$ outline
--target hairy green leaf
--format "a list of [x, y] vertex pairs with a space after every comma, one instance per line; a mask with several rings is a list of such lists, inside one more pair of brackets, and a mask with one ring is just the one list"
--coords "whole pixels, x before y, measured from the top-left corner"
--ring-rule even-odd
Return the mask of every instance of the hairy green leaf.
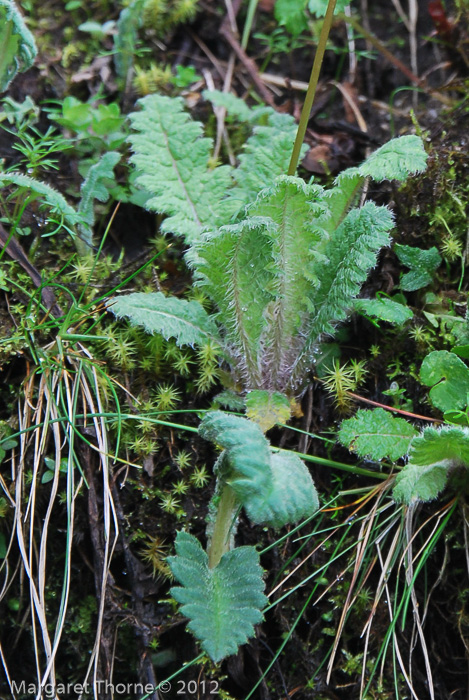
[[245, 400], [247, 417], [259, 425], [264, 433], [275, 425], [281, 423], [286, 423], [290, 417], [291, 409], [289, 400], [285, 395], [278, 392], [271, 392], [260, 390], [253, 390], [248, 393]]
[[401, 288], [405, 291], [415, 291], [431, 283], [435, 270], [441, 265], [441, 258], [436, 247], [433, 247], [427, 250], [400, 244], [395, 244], [394, 249], [401, 263], [410, 268], [410, 271], [404, 274], [401, 279]]
[[449, 463], [453, 466], [469, 466], [469, 429], [455, 426], [443, 426], [439, 428], [428, 427], [424, 429], [421, 437], [415, 439], [413, 442], [409, 461], [413, 464], [420, 466], [425, 466], [438, 463], [445, 464]]
[[387, 457], [392, 460], [396, 460], [408, 453], [412, 441], [418, 434], [411, 424], [401, 418], [396, 418], [389, 412], [381, 408], [373, 410], [359, 410], [354, 417], [343, 421], [338, 436], [341, 443], [347, 447], [350, 451], [355, 452], [361, 457], [369, 456], [373, 459], [379, 460]]
[[378, 182], [385, 179], [405, 181], [410, 175], [422, 172], [426, 169], [427, 155], [420, 137], [413, 135], [406, 135], [391, 140], [372, 153], [357, 169], [362, 177], [371, 177]]
[[92, 231], [95, 219], [94, 206], [94, 199], [98, 199], [101, 202], [106, 202], [110, 196], [107, 184], [112, 186], [114, 177], [113, 169], [120, 160], [121, 157], [119, 153], [111, 151], [104, 154], [99, 161], [90, 168], [84, 181], [81, 187], [81, 199], [78, 208], [78, 212], [84, 223], [79, 225], [81, 235], [77, 242], [77, 247], [82, 254], [90, 250], [92, 246]]
[[274, 527], [281, 527], [287, 524], [296, 522], [313, 514], [318, 508], [318, 496], [308, 469], [296, 455], [287, 453], [272, 454], [269, 444], [258, 425], [249, 420], [226, 414], [220, 411], [213, 411], [205, 415], [199, 427], [201, 436], [222, 446], [225, 450], [218, 463], [218, 472], [222, 480], [230, 486], [254, 523], [261, 523]]
[[440, 429], [429, 427], [424, 430], [421, 436], [413, 440], [411, 448], [409, 463], [396, 478], [393, 494], [396, 501], [410, 504], [416, 501], [427, 501], [435, 499], [445, 486], [449, 471], [453, 468], [460, 466], [469, 467], [469, 429], [452, 426], [444, 426]]
[[295, 374], [298, 378], [303, 375], [305, 363], [311, 363], [309, 350], [323, 334], [334, 334], [334, 324], [345, 318], [370, 270], [376, 263], [377, 254], [381, 248], [389, 243], [389, 233], [393, 225], [393, 219], [390, 211], [371, 202], [367, 202], [361, 209], [353, 209], [347, 215], [325, 247], [325, 260], [319, 260], [314, 267], [314, 272], [320, 284], [314, 300], [314, 310], [308, 323], [306, 351], [295, 367]]
[[10, 83], [19, 71], [25, 71], [32, 65], [37, 54], [37, 49], [34, 38], [25, 23], [13, 0], [0, 0], [0, 91], [5, 91]]
[[301, 331], [313, 303], [314, 284], [313, 261], [316, 257], [315, 246], [323, 233], [313, 222], [323, 212], [322, 187], [306, 184], [299, 178], [280, 176], [273, 187], [262, 190], [255, 203], [248, 208], [248, 218], [233, 226], [225, 227], [216, 234], [206, 236], [203, 244], [197, 249], [199, 282], [218, 307], [220, 319], [227, 328], [227, 341], [234, 349], [232, 354], [239, 357], [238, 366], [247, 388], [263, 388], [284, 391], [288, 385], [292, 367], [303, 341]]
[[262, 501], [259, 499], [245, 504], [245, 508], [253, 522], [265, 523], [273, 527], [281, 527], [287, 524], [296, 522], [309, 517], [319, 509], [319, 501], [317, 492], [308, 469], [300, 458], [292, 452], [273, 453], [271, 460], [273, 483], [269, 496]]
[[328, 233], [332, 234], [344, 218], [357, 196], [367, 176], [377, 180], [388, 179], [406, 180], [409, 175], [425, 170], [427, 157], [420, 138], [415, 136], [404, 136], [392, 140], [374, 152], [358, 167], [354, 167], [344, 170], [335, 180], [334, 187], [324, 193], [329, 207], [329, 213], [321, 219], [321, 224]]
[[395, 301], [389, 297], [380, 296], [379, 298], [373, 299], [356, 299], [353, 305], [354, 310], [368, 317], [373, 317], [386, 322], [401, 325], [413, 317], [413, 313], [411, 309], [403, 304]]
[[202, 245], [197, 248], [197, 267], [198, 283], [218, 308], [218, 318], [225, 331], [225, 341], [230, 350], [236, 372], [252, 387], [262, 385], [262, 376], [260, 339], [266, 323], [264, 315], [265, 308], [272, 298], [268, 288], [272, 277], [268, 267], [271, 257], [269, 241], [263, 232], [274, 225], [269, 218], [251, 217], [235, 225], [223, 227], [215, 234], [207, 234]]
[[221, 107], [225, 108], [229, 116], [231, 116], [242, 122], [250, 122], [252, 118], [254, 111], [247, 105], [245, 101], [231, 93], [224, 92], [217, 90], [206, 90], [202, 92], [204, 98], [212, 103], [214, 107]]
[[148, 333], [159, 333], [167, 339], [175, 337], [177, 345], [196, 345], [211, 341], [217, 344], [222, 344], [216, 325], [213, 320], [196, 300], [189, 301], [172, 297], [165, 297], [162, 292], [155, 293], [133, 293], [115, 298], [109, 308], [118, 318], [128, 317], [132, 325], [142, 326]]
[[192, 120], [184, 110], [183, 98], [172, 98], [154, 94], [139, 100], [141, 111], [132, 113], [130, 117], [135, 133], [129, 137], [134, 153], [131, 160], [138, 170], [137, 184], [152, 194], [147, 203], [148, 208], [169, 215], [162, 225], [162, 231], [184, 236], [187, 243], [191, 244], [199, 239], [203, 229], [215, 227], [229, 221], [237, 207], [234, 202], [226, 198], [226, 194], [232, 183], [230, 166], [221, 166], [213, 169], [209, 167], [213, 140], [202, 137], [202, 125]]
[[196, 538], [185, 532], [178, 532], [175, 543], [176, 556], [168, 557], [167, 561], [175, 578], [183, 587], [171, 587], [171, 594], [182, 605], [181, 612], [190, 619], [188, 627], [200, 642], [202, 647], [214, 662], [219, 662], [225, 657], [236, 653], [239, 645], [246, 643], [248, 639], [254, 635], [254, 626], [262, 621], [263, 616], [261, 611], [268, 601], [263, 593], [264, 585], [258, 554], [253, 547], [240, 547], [224, 554], [216, 568], [209, 569], [207, 555]]
[[259, 425], [249, 420], [219, 411], [210, 411], [204, 417], [199, 426], [199, 432], [202, 437], [219, 445], [225, 450], [224, 459], [220, 463], [221, 477], [230, 484], [240, 501], [243, 502], [245, 496], [252, 492], [263, 494], [267, 493], [270, 488], [271, 480], [270, 463], [271, 453], [269, 444]]
[[420, 501], [429, 501], [434, 500], [445, 487], [447, 480], [447, 470], [445, 466], [437, 465], [431, 465], [424, 467], [409, 463], [396, 478], [395, 485], [393, 491], [393, 496], [396, 502], [410, 505], [415, 502]]
[[[292, 116], [271, 111], [268, 115], [268, 125], [260, 125], [255, 127], [252, 135], [247, 141], [239, 158], [240, 163], [234, 174], [237, 185], [230, 193], [230, 199], [235, 200], [239, 208], [244, 205], [255, 201], [258, 194], [263, 188], [272, 186], [277, 177], [287, 172], [297, 129], [297, 124]], [[302, 146], [302, 156], [306, 151], [308, 146]]]
[[125, 84], [128, 80], [134, 63], [136, 52], [137, 32], [142, 23], [142, 10], [146, 0], [132, 0], [129, 5], [121, 10], [117, 24], [117, 32], [114, 37], [114, 61], [117, 74]]
[[447, 411], [466, 408], [467, 402], [467, 395], [469, 391], [469, 370], [463, 361], [453, 353], [444, 350], [431, 352], [425, 357], [420, 370], [420, 379], [425, 385], [433, 387], [429, 392], [430, 398], [434, 406], [442, 411]]
[[275, 226], [263, 231], [270, 244], [272, 259], [268, 267], [271, 274], [271, 279], [268, 289], [273, 298], [264, 312], [266, 327], [261, 339], [262, 356], [261, 361], [264, 366], [264, 386], [272, 390], [276, 389], [285, 390], [288, 386], [292, 367], [300, 350], [303, 340], [301, 331], [309, 314], [314, 306], [318, 277], [314, 273], [314, 265], [317, 260], [316, 247], [323, 233], [314, 223], [324, 210], [322, 202], [323, 188], [313, 185], [307, 185], [298, 178], [280, 176], [273, 188], [263, 191], [249, 210], [274, 222]]

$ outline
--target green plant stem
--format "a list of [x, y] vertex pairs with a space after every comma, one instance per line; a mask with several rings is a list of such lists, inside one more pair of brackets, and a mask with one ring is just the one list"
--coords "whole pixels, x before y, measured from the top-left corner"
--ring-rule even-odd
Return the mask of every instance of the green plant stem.
[[239, 507], [239, 503], [232, 488], [226, 483], [222, 488], [217, 510], [216, 518], [211, 541], [208, 549], [209, 567], [214, 568], [219, 562], [222, 556], [229, 548], [230, 533], [235, 516]]
[[329, 0], [326, 13], [321, 31], [307, 91], [302, 111], [297, 133], [287, 174], [291, 176], [295, 175], [297, 168], [301, 149], [314, 100], [316, 90], [320, 72], [329, 35], [336, 3], [336, 0]]
[[248, 8], [242, 37], [241, 46], [244, 50], [246, 50], [253, 22], [256, 9], [257, 8], [258, 0], [250, 0]]

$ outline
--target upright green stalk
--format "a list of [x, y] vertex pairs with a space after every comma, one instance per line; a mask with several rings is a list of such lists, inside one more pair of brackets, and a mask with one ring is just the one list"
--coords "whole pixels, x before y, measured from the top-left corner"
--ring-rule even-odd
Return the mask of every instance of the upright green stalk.
[[288, 171], [289, 176], [295, 175], [298, 164], [299, 157], [312, 107], [322, 64], [336, 4], [336, 0], [329, 0], [328, 5], [320, 35], [319, 41], [313, 65], [309, 83], [302, 111]]
[[222, 488], [216, 514], [216, 518], [208, 551], [209, 563], [210, 568], [216, 567], [220, 560], [223, 554], [229, 550], [230, 534], [234, 518], [239, 507], [239, 503], [233, 490], [228, 484], [224, 484]]

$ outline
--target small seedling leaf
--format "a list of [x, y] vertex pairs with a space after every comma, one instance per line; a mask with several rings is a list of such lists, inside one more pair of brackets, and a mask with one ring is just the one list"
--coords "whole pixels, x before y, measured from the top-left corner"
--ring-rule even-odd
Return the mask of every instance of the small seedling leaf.
[[339, 441], [350, 450], [357, 453], [361, 457], [369, 456], [373, 459], [379, 460], [387, 457], [391, 459], [396, 460], [408, 453], [412, 441], [418, 434], [411, 424], [401, 418], [396, 418], [389, 412], [381, 408], [373, 410], [359, 410], [353, 418], [343, 421], [338, 435]]
[[400, 244], [395, 244], [394, 249], [401, 263], [410, 268], [409, 272], [403, 274], [401, 281], [401, 288], [405, 291], [415, 291], [431, 283], [435, 271], [441, 263], [441, 258], [436, 247], [433, 247], [427, 250]]
[[261, 611], [268, 601], [263, 593], [264, 585], [258, 554], [254, 547], [244, 546], [225, 553], [216, 567], [209, 569], [207, 555], [196, 538], [188, 533], [178, 532], [175, 544], [176, 556], [169, 557], [167, 561], [175, 578], [182, 586], [171, 588], [171, 594], [182, 606], [180, 611], [190, 619], [188, 627], [200, 642], [202, 647], [214, 662], [236, 653], [239, 645], [246, 643], [248, 639], [254, 635], [254, 626], [262, 621], [263, 616]]
[[286, 28], [288, 32], [296, 36], [307, 28], [307, 24], [305, 11], [307, 0], [276, 0], [275, 7], [275, 17], [278, 23]]
[[444, 351], [434, 351], [427, 355], [422, 364], [420, 372], [420, 379], [425, 385], [433, 387], [429, 393], [432, 404], [443, 412], [465, 408], [467, 401], [467, 395], [469, 391], [469, 370], [463, 361], [452, 352]]
[[97, 163], [90, 168], [86, 177], [81, 187], [81, 200], [78, 207], [78, 212], [82, 217], [84, 224], [79, 226], [81, 236], [77, 240], [77, 246], [81, 255], [92, 250], [92, 230], [95, 222], [94, 199], [104, 202], [108, 200], [110, 195], [109, 190], [115, 183], [114, 178], [114, 168], [121, 159], [120, 153], [111, 151], [104, 154]]
[[290, 417], [290, 403], [288, 399], [285, 395], [278, 392], [271, 392], [260, 390], [253, 390], [247, 394], [246, 401], [246, 412], [249, 419], [257, 423], [261, 428], [265, 432], [275, 425], [281, 423], [286, 423]]

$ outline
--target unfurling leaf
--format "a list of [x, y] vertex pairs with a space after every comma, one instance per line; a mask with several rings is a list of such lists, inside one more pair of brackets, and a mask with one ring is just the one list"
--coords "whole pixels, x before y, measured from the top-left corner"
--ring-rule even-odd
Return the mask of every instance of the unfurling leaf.
[[253, 390], [248, 393], [245, 400], [247, 417], [258, 424], [264, 433], [276, 424], [286, 423], [290, 417], [291, 409], [289, 400], [285, 395], [278, 392], [271, 392], [260, 390]]
[[456, 410], [465, 408], [467, 404], [467, 397], [469, 390], [469, 370], [463, 361], [453, 353], [444, 350], [430, 352], [423, 361], [420, 371], [420, 379], [425, 385], [433, 387], [429, 392], [430, 398], [434, 406], [442, 411]]
[[411, 448], [409, 463], [396, 478], [393, 494], [396, 501], [408, 504], [418, 501], [427, 501], [435, 499], [445, 487], [449, 471], [453, 468], [460, 466], [469, 467], [469, 429], [452, 426], [443, 426], [440, 430], [430, 427], [425, 429], [420, 437], [414, 439]]
[[212, 660], [217, 663], [227, 656], [235, 654], [239, 645], [246, 643], [248, 639], [254, 635], [254, 626], [262, 621], [263, 615], [261, 611], [268, 601], [263, 593], [264, 585], [258, 554], [254, 547], [244, 546], [225, 553], [216, 567], [209, 568], [207, 555], [196, 538], [185, 532], [178, 532], [175, 543], [176, 555], [167, 560], [175, 579], [183, 586], [171, 588], [171, 594], [182, 606], [180, 611], [190, 619], [188, 626]]
[[411, 424], [401, 418], [394, 417], [387, 411], [381, 408], [373, 410], [359, 410], [354, 417], [343, 421], [338, 436], [340, 442], [353, 452], [362, 457], [369, 456], [373, 459], [379, 460], [387, 457], [391, 459], [396, 460], [408, 453], [412, 441], [418, 434]]
[[200, 425], [199, 431], [202, 437], [217, 443], [225, 449], [218, 463], [218, 473], [221, 480], [229, 485], [253, 522], [274, 527], [281, 527], [289, 523], [294, 523], [313, 514], [319, 507], [317, 493], [309, 471], [300, 459], [292, 453], [272, 454], [269, 444], [258, 425], [249, 420], [218, 411], [214, 411], [206, 414]]
[[134, 293], [117, 297], [109, 308], [118, 318], [127, 317], [133, 325], [141, 326], [149, 333], [160, 333], [166, 339], [175, 338], [177, 345], [197, 345], [209, 341], [221, 344], [216, 325], [200, 304], [194, 300], [188, 301], [174, 297], [165, 297], [162, 292], [154, 293]]

